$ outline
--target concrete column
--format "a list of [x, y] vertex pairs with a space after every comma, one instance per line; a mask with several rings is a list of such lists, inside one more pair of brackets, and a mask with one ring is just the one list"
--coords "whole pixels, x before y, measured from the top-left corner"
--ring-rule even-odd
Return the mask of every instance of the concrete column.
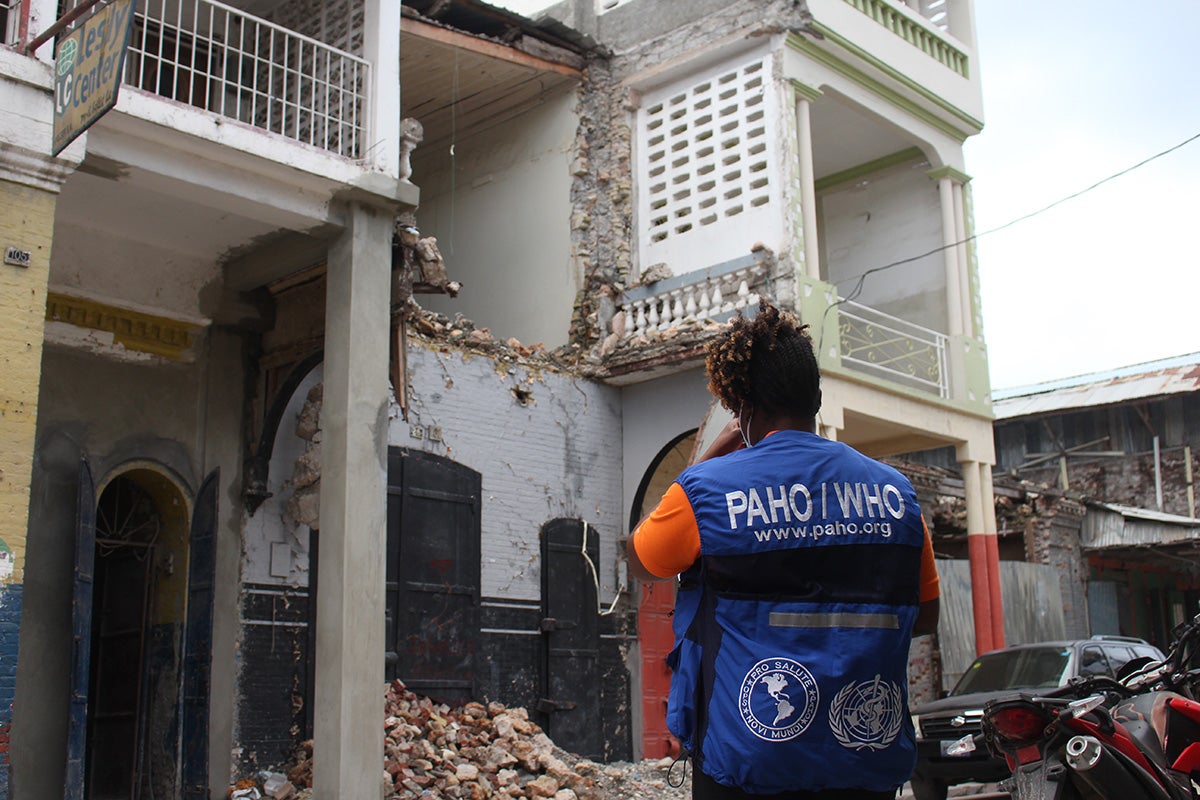
[[946, 298], [949, 333], [953, 336], [961, 336], [964, 331], [963, 325], [961, 291], [961, 275], [958, 260], [958, 248], [953, 245], [956, 241], [956, 216], [954, 210], [954, 200], [953, 181], [948, 177], [943, 177], [938, 180], [938, 185], [942, 217], [943, 256], [946, 288]]
[[320, 497], [319, 584], [317, 600], [314, 765], [315, 795], [325, 798], [381, 798], [383, 790], [384, 570], [386, 543], [386, 457], [389, 393], [387, 384], [391, 240], [394, 212], [353, 204], [346, 209], [346, 229], [330, 250], [328, 259], [324, 374], [322, 464]]
[[815, 179], [811, 119], [811, 105], [813, 100], [820, 95], [820, 91], [807, 87], [795, 85], [801, 208], [801, 218], [806, 275], [813, 279], [820, 280], [820, 254], [817, 225]]
[[972, 308], [972, 296], [970, 283], [967, 244], [966, 210], [963, 183], [953, 182], [952, 200], [955, 218], [954, 231], [954, 239], [956, 243], [956, 257], [959, 280], [959, 298], [961, 306], [962, 329], [965, 336], [971, 337], [975, 336]]
[[930, 178], [937, 181], [942, 218], [943, 259], [945, 272], [948, 331], [951, 336], [973, 335], [973, 320], [968, 272], [968, 259], [966, 243], [967, 229], [964, 187], [971, 177], [951, 166], [944, 166], [927, 172]]
[[992, 464], [981, 461], [980, 466], [983, 523], [987, 546], [987, 567], [989, 575], [989, 606], [991, 617], [993, 648], [1005, 647], [1005, 638], [1003, 616], [1002, 589], [999, 575], [998, 534], [995, 510], [994, 490]]
[[992, 598], [991, 582], [993, 575], [989, 568], [988, 547], [988, 537], [985, 533], [981, 483], [982, 477], [979, 461], [961, 461], [960, 466], [963, 475], [965, 500], [967, 509], [968, 554], [970, 565], [974, 622], [977, 655], [994, 649]]
[[[229, 785], [231, 775], [237, 667], [239, 600], [243, 547], [242, 535], [245, 513], [242, 503], [229, 501], [230, 492], [219, 500], [215, 548], [216, 570], [213, 603], [209, 716], [209, 787], [221, 791]], [[244, 375], [242, 338], [232, 330], [214, 324], [209, 330], [205, 340], [206, 356], [204, 428], [202, 478], [216, 468], [221, 469], [221, 487], [242, 487], [243, 452], [240, 439], [228, 434], [241, 429], [243, 409], [241, 393], [228, 391], [230, 386], [241, 385]]]
[[368, 131], [368, 157], [377, 169], [392, 177], [399, 177], [400, 151], [400, 92], [399, 53], [401, 4], [392, 0], [364, 0], [364, 56], [372, 64], [373, 88], [370, 94], [371, 119]]

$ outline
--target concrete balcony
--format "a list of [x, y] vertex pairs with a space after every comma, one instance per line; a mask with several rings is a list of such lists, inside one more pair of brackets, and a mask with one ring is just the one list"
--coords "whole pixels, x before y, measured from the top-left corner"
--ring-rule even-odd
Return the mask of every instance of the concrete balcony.
[[602, 364], [596, 376], [614, 385], [629, 385], [696, 368], [703, 363], [704, 347], [719, 325], [739, 313], [753, 316], [761, 297], [776, 303], [774, 273], [777, 264], [770, 251], [759, 251], [702, 269], [629, 288], [618, 300], [611, 326], [613, 332], [602, 347]]
[[801, 277], [797, 286], [797, 310], [802, 320], [809, 323], [823, 374], [841, 376], [861, 384], [919, 400], [944, 404], [975, 414], [990, 415], [990, 383], [985, 345], [974, 336], [948, 335], [872, 307], [842, 298], [834, 286], [823, 281]]
[[[804, 55], [836, 73], [858, 76], [904, 99], [936, 125], [952, 135], [978, 133], [983, 117], [982, 96], [976, 54], [973, 6], [971, 0], [808, 0], [813, 32], [821, 37], [792, 37], [791, 45]], [[811, 82], [816, 73], [799, 69], [802, 81]]]
[[[124, 68], [122, 93], [116, 110], [150, 123], [259, 156], [265, 156], [337, 182], [350, 182], [364, 169], [396, 174], [399, 156], [378, 143], [396, 138], [390, 114], [380, 114], [398, 104], [393, 85], [385, 96], [369, 57], [350, 51], [350, 30], [340, 32], [345, 41], [329, 42], [296, 28], [306, 21], [285, 2], [269, 10], [272, 20], [214, 0], [138, 0]], [[359, 6], [352, 15], [361, 26], [365, 7]], [[51, 55], [49, 42], [37, 54], [44, 59]], [[69, 0], [64, 12], [81, 4], [82, 0]]]
[[138, 5], [125, 68], [125, 84], [349, 159], [361, 159], [369, 146], [367, 126], [371, 112], [372, 66], [365, 58], [213, 0], [143, 0]]
[[753, 310], [757, 305], [762, 292], [766, 291], [769, 266], [766, 261], [752, 255], [679, 276], [669, 278], [627, 290], [623, 306], [623, 341], [630, 343], [649, 342], [708, 322], [724, 321], [736, 313]]
[[[988, 387], [986, 356], [982, 343], [970, 337], [952, 336], [870, 306], [840, 297], [832, 284], [801, 277], [797, 283], [796, 312], [809, 327], [823, 372], [917, 400], [946, 403], [986, 414]], [[738, 313], [753, 314], [760, 297], [778, 303], [777, 288], [784, 277], [766, 251], [628, 289], [621, 299], [605, 364], [609, 380], [619, 386], [697, 367], [702, 359], [703, 345], [720, 324]]]

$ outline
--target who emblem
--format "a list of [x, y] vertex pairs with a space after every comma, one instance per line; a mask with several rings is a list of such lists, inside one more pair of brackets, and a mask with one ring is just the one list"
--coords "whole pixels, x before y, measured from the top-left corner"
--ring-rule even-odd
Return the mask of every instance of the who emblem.
[[900, 685], [882, 680], [878, 674], [873, 680], [848, 684], [839, 691], [832, 701], [829, 714], [830, 727], [835, 737], [845, 748], [883, 750], [894, 741], [902, 726], [904, 717], [904, 707]]

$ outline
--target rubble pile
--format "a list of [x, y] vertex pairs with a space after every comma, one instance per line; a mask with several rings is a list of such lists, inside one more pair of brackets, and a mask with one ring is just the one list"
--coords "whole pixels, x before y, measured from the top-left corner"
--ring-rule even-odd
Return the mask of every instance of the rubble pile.
[[[522, 708], [508, 708], [500, 703], [469, 702], [454, 709], [408, 691], [398, 679], [388, 686], [385, 701], [385, 751], [383, 779], [386, 797], [391, 798], [525, 800], [648, 800], [661, 797], [687, 798], [691, 792], [667, 786], [668, 760], [631, 765], [603, 765], [572, 755], [558, 748]], [[289, 786], [301, 787], [295, 798], [311, 798], [312, 770], [312, 741], [302, 744], [287, 775]]]
[[423, 340], [453, 345], [471, 351], [495, 357], [502, 363], [553, 367], [569, 372], [580, 360], [579, 348], [569, 345], [549, 350], [540, 342], [528, 346], [513, 338], [502, 340], [495, 338], [487, 327], [477, 328], [473, 321], [458, 313], [453, 319], [436, 312], [422, 308], [414, 301], [409, 301], [405, 311], [411, 333]]

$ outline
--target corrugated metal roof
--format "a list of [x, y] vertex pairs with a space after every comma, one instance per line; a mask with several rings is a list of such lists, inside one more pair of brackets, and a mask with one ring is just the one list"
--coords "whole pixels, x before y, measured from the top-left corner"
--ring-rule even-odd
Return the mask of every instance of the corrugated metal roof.
[[1200, 387], [1200, 352], [1178, 357], [1014, 389], [993, 392], [993, 409], [997, 419], [1008, 419], [1065, 410], [1107, 405], [1160, 396], [1197, 391]]
[[1200, 520], [1139, 508], [1115, 504], [1090, 504], [1089, 513], [1085, 515], [1081, 535], [1082, 546], [1087, 548], [1139, 547], [1200, 542]]

